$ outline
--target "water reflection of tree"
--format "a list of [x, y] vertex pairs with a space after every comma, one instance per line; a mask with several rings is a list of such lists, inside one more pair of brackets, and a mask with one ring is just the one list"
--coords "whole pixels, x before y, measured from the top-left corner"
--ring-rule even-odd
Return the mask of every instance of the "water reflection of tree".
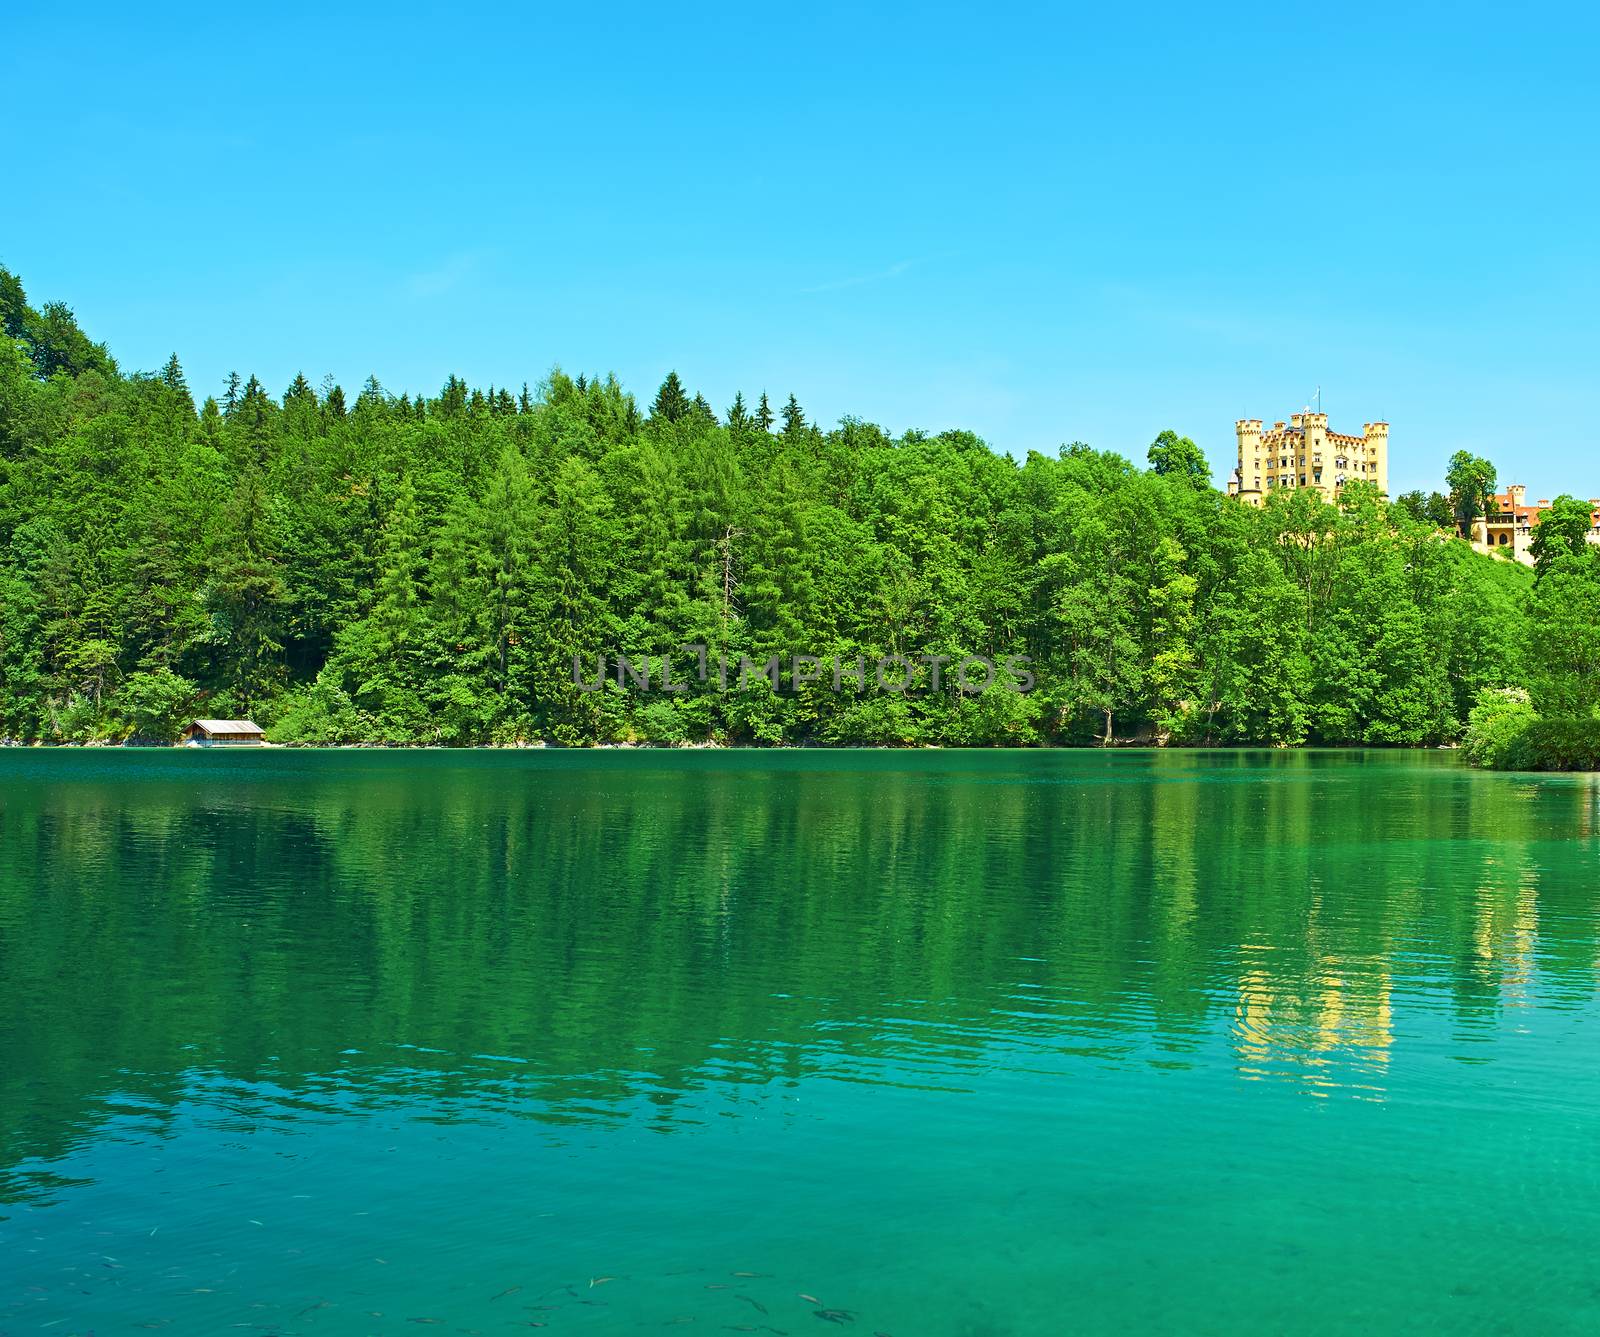
[[1045, 1061], [1122, 1061], [1150, 1047], [1181, 1058], [1224, 1036], [1244, 1074], [1288, 1073], [1313, 1085], [1378, 1088], [1407, 998], [1447, 997], [1460, 1027], [1484, 1026], [1535, 994], [1586, 999], [1595, 985], [1595, 925], [1583, 834], [1594, 800], [1583, 784], [1467, 774], [1445, 758], [1364, 754], [768, 755], [764, 756], [281, 756], [219, 760], [197, 784], [191, 759], [111, 763], [63, 756], [0, 789], [0, 1158], [54, 1157], [95, 1122], [130, 1106], [157, 1120], [199, 1082], [211, 1095], [260, 1080], [336, 1109], [396, 1101], [497, 1108], [553, 1121], [646, 1116], [659, 1128], [696, 1115], [690, 1097], [819, 1074], [955, 1083], [997, 1043], [1029, 1046]]

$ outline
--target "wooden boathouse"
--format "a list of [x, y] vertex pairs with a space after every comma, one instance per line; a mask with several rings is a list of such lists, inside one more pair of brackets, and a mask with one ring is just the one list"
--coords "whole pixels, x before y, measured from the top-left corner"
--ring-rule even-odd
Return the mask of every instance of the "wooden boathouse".
[[197, 719], [182, 730], [181, 739], [184, 745], [214, 747], [262, 746], [265, 742], [264, 731], [250, 720], [235, 720]]

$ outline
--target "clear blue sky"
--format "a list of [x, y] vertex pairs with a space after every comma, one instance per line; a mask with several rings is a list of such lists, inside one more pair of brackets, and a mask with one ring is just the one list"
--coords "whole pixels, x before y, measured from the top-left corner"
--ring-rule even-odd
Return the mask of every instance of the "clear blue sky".
[[63, 299], [128, 368], [154, 368], [175, 348], [197, 391], [215, 392], [234, 367], [280, 391], [295, 372], [432, 392], [452, 370], [478, 384], [536, 382], [551, 367], [616, 374], [644, 400], [671, 367], [722, 410], [737, 390], [797, 396], [824, 423], [849, 413], [898, 429], [966, 426], [1015, 454], [1078, 439], [1135, 456], [1168, 425], [1200, 441], [1221, 477], [1232, 464], [1236, 417], [1286, 418], [1321, 387], [1335, 429], [1383, 415], [1392, 422], [1392, 491], [1436, 483], [1453, 449], [1484, 452], [1537, 495], [1600, 493], [1594, 422], [1600, 367], [1595, 72], [1600, 26], [1591, 7], [1260, 6], [918, 7], [605, 7], [348, 5], [344, 14], [285, 6], [233, 18], [222, 5], [48, 7], [26, 2], [0, 14], [1, 261], [22, 275], [33, 300]]

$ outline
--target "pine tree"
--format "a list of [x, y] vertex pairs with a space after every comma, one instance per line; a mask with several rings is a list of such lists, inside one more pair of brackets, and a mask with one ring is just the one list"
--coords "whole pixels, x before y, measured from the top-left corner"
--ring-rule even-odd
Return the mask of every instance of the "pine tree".
[[264, 465], [273, 453], [274, 420], [276, 406], [257, 377], [253, 374], [246, 384], [229, 419], [237, 439], [242, 440], [248, 460], [258, 465]]
[[784, 423], [784, 435], [794, 435], [804, 430], [806, 426], [805, 416], [795, 396], [791, 394], [782, 412]]
[[172, 352], [160, 375], [161, 381], [167, 388], [181, 393], [187, 397], [190, 392], [176, 352]]
[[382, 532], [379, 569], [373, 609], [369, 619], [384, 653], [393, 655], [403, 653], [417, 638], [419, 588], [425, 567], [426, 539], [411, 479], [402, 479]]
[[261, 700], [271, 696], [282, 674], [283, 620], [287, 592], [266, 517], [268, 495], [261, 474], [247, 465], [223, 511], [209, 583], [202, 592], [203, 604], [212, 618], [219, 647], [223, 681], [242, 714], [250, 715]]
[[467, 384], [453, 373], [448, 376], [438, 401], [440, 416], [448, 418], [456, 417], [466, 409], [468, 400]]
[[540, 619], [530, 604], [529, 593], [538, 565], [533, 533], [537, 494], [525, 460], [515, 446], [507, 446], [488, 480], [482, 504], [479, 534], [483, 561], [488, 580], [486, 610], [495, 666], [497, 688], [504, 692], [510, 684], [517, 647]]
[[220, 446], [224, 421], [216, 399], [208, 396], [200, 410], [200, 426], [202, 438], [213, 447]]
[[741, 392], [736, 392], [735, 399], [728, 412], [727, 421], [729, 427], [737, 431], [747, 426], [750, 420]]
[[770, 407], [767, 394], [764, 390], [760, 396], [755, 420], [761, 431], [770, 431], [775, 419]]
[[584, 460], [571, 456], [558, 467], [552, 480], [550, 504], [542, 509], [536, 544], [542, 559], [542, 577], [537, 599], [541, 612], [534, 625], [536, 642], [528, 663], [528, 686], [543, 731], [563, 743], [580, 743], [604, 736], [600, 713], [604, 706], [603, 694], [578, 691], [570, 674], [574, 660], [591, 662], [616, 643], [617, 626], [609, 606], [609, 572], [615, 567], [617, 535], [610, 501], [599, 475]]
[[689, 411], [689, 402], [677, 373], [674, 369], [668, 373], [659, 390], [652, 407], [652, 419], [671, 423], [679, 421]]
[[321, 419], [319, 402], [315, 392], [303, 374], [297, 374], [284, 394], [282, 402], [283, 409], [282, 430], [285, 439], [308, 443], [317, 434]]

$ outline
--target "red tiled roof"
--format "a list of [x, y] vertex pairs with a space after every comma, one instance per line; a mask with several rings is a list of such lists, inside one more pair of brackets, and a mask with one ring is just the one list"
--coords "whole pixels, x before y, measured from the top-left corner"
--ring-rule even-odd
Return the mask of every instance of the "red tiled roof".
[[[1541, 515], [1552, 508], [1548, 500], [1532, 505], [1512, 506], [1508, 492], [1493, 495], [1494, 515], [1511, 514], [1513, 524], [1532, 526], [1537, 523]], [[1591, 511], [1591, 523], [1600, 527], [1600, 507], [1593, 507]]]

